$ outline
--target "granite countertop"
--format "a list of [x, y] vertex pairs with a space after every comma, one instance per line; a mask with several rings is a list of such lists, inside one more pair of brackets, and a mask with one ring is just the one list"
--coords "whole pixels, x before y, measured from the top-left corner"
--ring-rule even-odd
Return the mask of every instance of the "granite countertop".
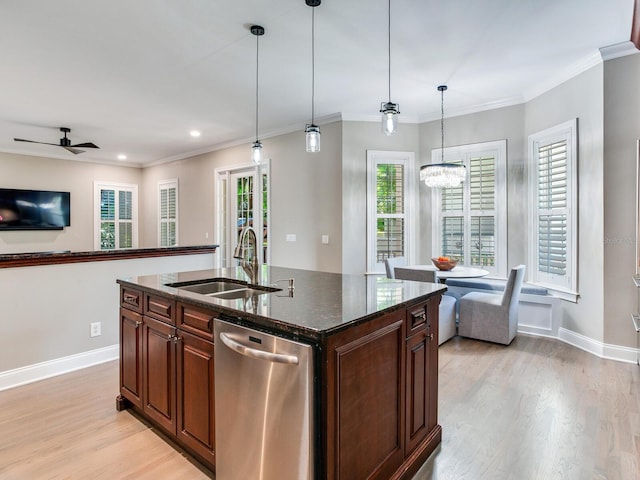
[[[227, 278], [248, 281], [248, 277], [240, 267], [142, 276], [120, 279], [118, 283], [203, 307], [213, 308], [223, 314], [241, 321], [247, 321], [255, 326], [278, 330], [294, 337], [302, 337], [316, 340], [353, 325], [405, 307], [434, 295], [442, 294], [447, 288], [441, 284], [396, 280], [377, 275], [347, 275], [262, 265], [257, 284], [264, 286], [277, 286], [283, 290], [248, 298], [227, 300], [191, 292], [168, 286], [170, 284], [220, 278]], [[290, 278], [294, 278], [294, 291], [290, 294], [287, 283]]]

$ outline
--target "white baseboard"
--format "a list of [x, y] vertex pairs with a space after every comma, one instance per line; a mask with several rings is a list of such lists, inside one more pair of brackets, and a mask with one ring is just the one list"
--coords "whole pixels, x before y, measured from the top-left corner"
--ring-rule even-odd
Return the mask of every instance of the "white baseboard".
[[2, 372], [0, 372], [0, 391], [70, 372], [120, 358], [119, 357], [119, 344], [114, 345], [41, 363]]

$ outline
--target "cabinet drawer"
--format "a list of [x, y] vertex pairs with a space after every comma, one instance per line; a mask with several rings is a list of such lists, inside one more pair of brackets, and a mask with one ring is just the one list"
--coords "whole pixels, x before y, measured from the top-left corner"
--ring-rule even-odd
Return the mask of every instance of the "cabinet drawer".
[[154, 318], [168, 322], [175, 325], [175, 319], [176, 301], [163, 297], [150, 294], [145, 294], [144, 309], [144, 314]]
[[132, 310], [138, 313], [142, 313], [142, 292], [138, 290], [133, 289], [126, 287], [121, 287], [120, 292], [120, 303], [122, 307]]
[[216, 315], [214, 311], [199, 308], [189, 305], [178, 303], [177, 326], [182, 329], [200, 336], [209, 340], [213, 339], [213, 322]]
[[428, 323], [428, 316], [427, 302], [407, 308], [406, 321], [406, 327], [407, 337], [408, 337], [416, 333], [424, 331]]

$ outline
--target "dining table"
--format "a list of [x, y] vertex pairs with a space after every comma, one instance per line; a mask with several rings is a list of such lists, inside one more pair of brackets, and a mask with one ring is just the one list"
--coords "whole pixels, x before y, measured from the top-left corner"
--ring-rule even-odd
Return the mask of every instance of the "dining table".
[[407, 265], [400, 267], [395, 267], [395, 271], [396, 277], [400, 271], [401, 277], [403, 272], [405, 273], [414, 274], [421, 271], [429, 271], [434, 272], [437, 280], [441, 283], [446, 283], [447, 278], [475, 278], [487, 276], [491, 272], [477, 267], [456, 266], [450, 270], [440, 270], [435, 265], [429, 264], [418, 264], [416, 265]]

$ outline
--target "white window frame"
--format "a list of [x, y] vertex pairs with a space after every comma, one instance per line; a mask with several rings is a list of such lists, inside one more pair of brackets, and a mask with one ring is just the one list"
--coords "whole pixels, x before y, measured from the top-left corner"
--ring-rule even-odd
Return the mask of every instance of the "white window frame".
[[[489, 271], [491, 276], [506, 278], [508, 272], [507, 263], [507, 183], [506, 179], [507, 167], [507, 150], [506, 140], [495, 141], [448, 147], [444, 148], [444, 161], [442, 157], [442, 148], [433, 149], [431, 155], [431, 163], [452, 162], [462, 160], [469, 173], [470, 169], [470, 158], [480, 156], [494, 156], [495, 162], [495, 267], [481, 267]], [[433, 188], [432, 193], [432, 258], [440, 255], [442, 228], [441, 200], [440, 189]], [[470, 184], [465, 181], [463, 185], [463, 196], [465, 204], [463, 210], [464, 236], [467, 240], [470, 236], [470, 218], [472, 214], [468, 206], [470, 199]], [[471, 259], [469, 241], [465, 244], [464, 259]]]
[[[577, 273], [578, 255], [578, 121], [577, 118], [533, 134], [528, 137], [529, 167], [529, 210], [528, 214], [530, 236], [529, 241], [529, 261], [528, 278], [529, 282], [546, 287], [552, 291], [555, 295], [570, 301], [576, 302], [578, 297], [578, 278]], [[540, 146], [546, 145], [566, 140], [567, 146], [567, 192], [566, 196], [567, 206], [563, 211], [567, 216], [567, 264], [565, 276], [553, 275], [538, 271], [538, 195], [538, 154]]]
[[[173, 247], [179, 245], [179, 201], [178, 178], [164, 180], [158, 182], [158, 196], [157, 200], [158, 224], [157, 234], [158, 236], [158, 247]], [[175, 189], [175, 209], [176, 213], [174, 219], [162, 219], [161, 202], [161, 195], [163, 190], [169, 190], [171, 189]], [[172, 245], [162, 245], [162, 223], [175, 223], [175, 243]]]
[[138, 184], [128, 184], [99, 181], [94, 182], [94, 250], [101, 251], [101, 190], [114, 190], [116, 193], [116, 213], [118, 210], [118, 197], [117, 192], [122, 191], [128, 191], [132, 193], [132, 246], [124, 248], [119, 247], [118, 220], [115, 220], [116, 238], [116, 246], [115, 250], [128, 249], [133, 249], [138, 248]]
[[416, 242], [414, 241], [416, 218], [416, 197], [415, 152], [367, 150], [367, 270], [367, 274], [380, 274], [385, 273], [384, 263], [376, 261], [377, 214], [376, 203], [376, 173], [378, 164], [400, 164], [404, 166], [404, 199], [405, 213], [397, 216], [405, 219], [404, 224], [405, 256], [408, 263], [414, 263]]

